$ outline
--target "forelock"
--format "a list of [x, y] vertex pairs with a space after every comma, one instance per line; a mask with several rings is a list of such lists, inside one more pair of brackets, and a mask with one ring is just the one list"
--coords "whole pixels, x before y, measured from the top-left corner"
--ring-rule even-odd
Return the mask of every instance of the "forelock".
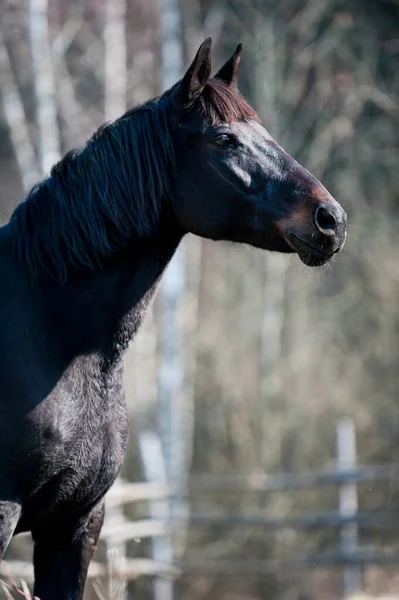
[[220, 79], [212, 78], [207, 83], [200, 97], [200, 104], [201, 110], [209, 119], [213, 125], [217, 125], [223, 122], [231, 123], [239, 121], [248, 121], [253, 120], [260, 122], [261, 119], [255, 110], [235, 88], [230, 87]]

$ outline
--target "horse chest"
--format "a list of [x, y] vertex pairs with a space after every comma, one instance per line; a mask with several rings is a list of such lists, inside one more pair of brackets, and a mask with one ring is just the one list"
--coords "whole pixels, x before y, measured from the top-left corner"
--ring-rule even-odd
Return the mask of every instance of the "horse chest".
[[27, 522], [23, 527], [31, 529], [30, 522], [40, 522], [70, 511], [83, 509], [99, 500], [110, 487], [118, 474], [126, 449], [128, 433], [128, 424], [127, 413], [122, 390], [122, 380], [114, 381], [105, 389], [100, 389], [86, 378], [71, 372], [72, 381], [67, 377], [62, 383], [31, 415], [31, 427], [34, 432], [35, 446], [32, 456], [32, 475], [31, 484], [26, 491], [26, 508]]

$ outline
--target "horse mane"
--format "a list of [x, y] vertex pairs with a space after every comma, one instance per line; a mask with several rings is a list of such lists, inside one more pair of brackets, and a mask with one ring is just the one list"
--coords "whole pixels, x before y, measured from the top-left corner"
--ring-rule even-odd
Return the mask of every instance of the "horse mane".
[[[65, 282], [71, 268], [94, 270], [100, 268], [106, 259], [135, 239], [150, 239], [155, 233], [161, 210], [161, 201], [170, 195], [170, 175], [174, 166], [174, 154], [168, 98], [173, 89], [162, 96], [130, 110], [114, 122], [101, 126], [82, 149], [71, 151], [51, 169], [50, 176], [34, 186], [26, 198], [13, 212], [10, 221], [16, 228], [17, 252], [33, 278], [46, 273], [61, 283]], [[231, 89], [220, 80], [210, 79], [207, 84], [196, 107], [214, 124], [253, 119], [259, 120], [257, 114], [236, 90]]]

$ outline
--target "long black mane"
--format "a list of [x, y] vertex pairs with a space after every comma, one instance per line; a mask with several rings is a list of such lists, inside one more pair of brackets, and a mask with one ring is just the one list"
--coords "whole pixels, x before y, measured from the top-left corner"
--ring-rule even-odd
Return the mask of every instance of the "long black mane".
[[[161, 203], [169, 194], [170, 178], [174, 165], [174, 153], [170, 112], [169, 93], [129, 111], [119, 119], [103, 126], [90, 138], [83, 149], [71, 151], [52, 169], [49, 177], [37, 184], [12, 214], [11, 222], [17, 229], [17, 250], [32, 277], [45, 273], [61, 282], [65, 282], [70, 268], [93, 270], [100, 267], [105, 259], [135, 239], [147, 239], [153, 236], [160, 216]], [[212, 123], [258, 118], [255, 112], [239, 94], [214, 78], [208, 82], [197, 108]]]
[[102, 126], [88, 141], [83, 149], [71, 151], [57, 164], [52, 168], [50, 176], [35, 186], [24, 201], [14, 211], [10, 221], [18, 227], [18, 251], [31, 274], [35, 276], [44, 272], [62, 282], [67, 278], [68, 267], [97, 269], [105, 259], [134, 238], [149, 238], [159, 217], [160, 199], [166, 195], [168, 190], [170, 166], [173, 162], [173, 149], [166, 107], [154, 100], [128, 112], [116, 121]]

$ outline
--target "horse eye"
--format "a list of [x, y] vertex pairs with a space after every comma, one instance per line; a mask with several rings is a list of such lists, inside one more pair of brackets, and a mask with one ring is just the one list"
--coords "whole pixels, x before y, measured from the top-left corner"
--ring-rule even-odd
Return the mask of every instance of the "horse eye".
[[222, 148], [227, 148], [231, 147], [236, 144], [235, 143], [235, 138], [233, 135], [225, 134], [220, 134], [214, 141], [214, 143], [218, 146]]

